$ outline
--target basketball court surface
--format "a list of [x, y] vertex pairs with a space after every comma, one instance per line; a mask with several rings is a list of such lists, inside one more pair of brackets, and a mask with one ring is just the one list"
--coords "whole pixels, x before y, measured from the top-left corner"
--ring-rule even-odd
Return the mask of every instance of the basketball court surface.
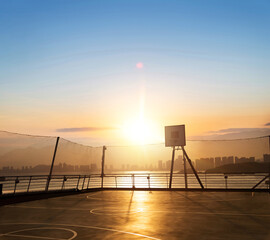
[[270, 194], [266, 193], [230, 192], [202, 192], [164, 191], [99, 191], [80, 194], [26, 202], [8, 205], [0, 207], [0, 239], [12, 240], [29, 239], [63, 239], [68, 240], [77, 239], [169, 239], [208, 240], [215, 239], [230, 240], [234, 239], [241, 240], [253, 239], [270, 240]]

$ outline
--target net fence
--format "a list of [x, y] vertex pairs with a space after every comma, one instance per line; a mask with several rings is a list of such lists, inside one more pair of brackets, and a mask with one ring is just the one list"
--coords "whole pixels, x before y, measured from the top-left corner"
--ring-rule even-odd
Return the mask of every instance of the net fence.
[[[49, 174], [52, 163], [53, 156], [56, 144], [57, 137], [43, 136], [36, 136], [12, 133], [0, 131], [0, 175], [4, 176], [11, 175], [16, 175], [20, 176], [25, 175], [47, 175]], [[86, 146], [79, 144], [60, 138], [57, 149], [52, 174], [79, 174], [96, 172], [99, 167], [100, 169], [100, 163], [102, 151], [102, 147], [96, 147]]]
[[[239, 164], [244, 167], [245, 163], [261, 163], [268, 162], [269, 154], [270, 153], [269, 136], [265, 137], [234, 140], [204, 140], [188, 141], [185, 149], [189, 157], [192, 161], [197, 170], [202, 171], [223, 166], [232, 164], [236, 166]], [[169, 171], [171, 166], [172, 148], [165, 147], [164, 144], [154, 144], [152, 145], [107, 147], [106, 156], [106, 164], [105, 168], [108, 172], [117, 170], [132, 171]], [[183, 171], [183, 155], [181, 149], [177, 148], [175, 155], [175, 160], [174, 171]]]
[[53, 170], [53, 174], [79, 174], [100, 173], [101, 164], [102, 152], [102, 147], [95, 147], [87, 146], [69, 141], [65, 139], [60, 138], [58, 146], [55, 160]]
[[12, 133], [0, 131], [0, 169], [1, 175], [26, 175], [34, 173], [44, 174], [48, 174], [53, 153], [56, 139], [55, 137], [34, 136]]
[[[186, 151], [198, 171], [207, 171], [215, 173], [225, 171], [229, 172], [236, 169], [243, 172], [252, 168], [259, 172], [268, 171], [270, 148], [269, 140], [270, 136], [264, 137], [234, 140], [202, 141], [187, 141]], [[56, 143], [57, 137], [35, 136], [12, 133], [0, 131], [0, 175], [5, 176], [10, 175], [48, 175], [50, 170]], [[105, 174], [116, 173], [122, 171], [128, 172], [137, 171], [145, 172], [154, 171], [162, 171], [169, 172], [171, 165], [172, 148], [168, 148], [163, 144], [150, 144], [152, 145], [130, 146], [107, 146], [105, 153]], [[60, 138], [58, 145], [52, 175], [62, 174], [100, 174], [102, 154], [102, 147], [95, 147], [87, 146], [76, 143]], [[174, 171], [179, 172], [183, 171], [183, 160], [182, 150], [176, 151], [175, 160]], [[224, 171], [224, 166], [228, 166]]]

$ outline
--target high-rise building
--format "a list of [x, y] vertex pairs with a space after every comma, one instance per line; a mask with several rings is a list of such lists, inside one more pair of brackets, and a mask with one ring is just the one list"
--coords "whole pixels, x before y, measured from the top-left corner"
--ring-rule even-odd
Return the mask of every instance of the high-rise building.
[[235, 162], [236, 164], [239, 163], [255, 162], [255, 157], [248, 157], [250, 158], [244, 157], [240, 157], [242, 158], [235, 157]]
[[166, 170], [170, 170], [171, 164], [171, 160], [167, 160], [169, 161], [166, 161]]
[[229, 157], [224, 156], [223, 158], [222, 156], [222, 165], [231, 164], [235, 163], [234, 162], [234, 157], [233, 156], [229, 156]]
[[177, 159], [175, 161], [175, 165], [174, 170], [178, 171], [182, 171], [184, 167], [183, 166], [183, 160], [182, 155], [179, 155]]
[[163, 170], [162, 164], [162, 160], [159, 160], [158, 163], [158, 170]]
[[264, 154], [263, 157], [264, 162], [270, 162], [270, 154]]
[[215, 167], [217, 167], [221, 166], [221, 157], [215, 157]]
[[97, 169], [97, 165], [95, 164], [91, 164], [91, 171], [96, 171]]

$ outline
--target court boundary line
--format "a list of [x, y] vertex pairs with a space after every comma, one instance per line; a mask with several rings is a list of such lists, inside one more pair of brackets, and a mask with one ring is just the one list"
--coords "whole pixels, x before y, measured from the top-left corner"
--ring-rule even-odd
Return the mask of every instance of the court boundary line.
[[0, 225], [41, 225], [58, 226], [65, 226], [74, 227], [83, 228], [94, 229], [108, 231], [121, 233], [123, 234], [127, 234], [131, 235], [138, 236], [145, 238], [156, 240], [162, 240], [159, 238], [157, 238], [141, 234], [137, 233], [134, 233], [126, 231], [109, 228], [100, 227], [94, 226], [76, 225], [72, 224], [57, 224], [51, 223], [53, 224], [45, 223], [0, 223]]
[[[162, 212], [166, 213], [181, 214], [185, 214], [185, 213], [189, 214], [210, 215], [218, 215], [237, 216], [249, 216], [266, 217], [270, 217], [270, 214], [262, 214], [250, 213], [244, 214], [244, 213], [220, 212], [212, 212], [214, 213], [209, 212], [205, 212], [179, 211], [166, 211], [162, 210], [158, 211], [144, 211], [142, 208], [142, 210], [135, 212], [133, 212], [133, 214], [138, 213], [152, 213], [150, 212], [157, 213], [162, 213]], [[100, 214], [92, 213], [91, 211], [96, 209], [74, 209], [70, 208], [67, 210], [80, 211], [90, 211], [90, 213], [98, 215], [115, 215], [113, 214]], [[65, 210], [68, 208], [54, 208], [42, 207], [38, 207], [39, 209], [50, 210]], [[22, 208], [35, 208], [37, 207], [25, 206], [5, 206], [8, 207], [12, 207], [17, 208], [15, 207]], [[1, 226], [1, 222], [0, 224]]]
[[[21, 237], [34, 238], [45, 239], [49, 239], [54, 240], [52, 239], [61, 240], [71, 240], [77, 237], [77, 232], [71, 229], [63, 228], [56, 228], [50, 227], [52, 228], [46, 227], [39, 227], [37, 228], [31, 228], [18, 230], [2, 234], [0, 234], [0, 236], [10, 236]], [[57, 238], [47, 237], [31, 235], [14, 234], [12, 233], [16, 233], [26, 231], [36, 230], [40, 230], [41, 229], [50, 229], [55, 230], [55, 229], [59, 230], [63, 230], [74, 233], [73, 234], [73, 236], [69, 238], [65, 239], [61, 239]]]

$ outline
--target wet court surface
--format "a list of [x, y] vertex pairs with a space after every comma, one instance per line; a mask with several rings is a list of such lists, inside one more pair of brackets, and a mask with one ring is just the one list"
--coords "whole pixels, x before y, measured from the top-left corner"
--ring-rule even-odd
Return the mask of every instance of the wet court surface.
[[241, 240], [245, 239], [270, 239], [270, 193], [258, 193], [212, 192], [152, 191], [101, 191], [34, 201], [8, 205], [0, 207], [0, 239], [16, 240], [25, 239], [149, 239], [186, 239], [190, 240], [233, 239]]

